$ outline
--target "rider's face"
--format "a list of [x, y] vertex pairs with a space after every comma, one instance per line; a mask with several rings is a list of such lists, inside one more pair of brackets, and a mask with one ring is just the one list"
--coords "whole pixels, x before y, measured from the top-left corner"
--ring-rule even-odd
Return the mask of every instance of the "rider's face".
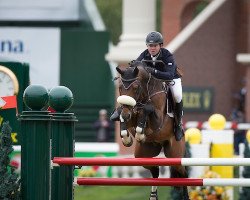
[[161, 46], [160, 44], [147, 44], [147, 46], [149, 53], [153, 56], [157, 55], [159, 53]]

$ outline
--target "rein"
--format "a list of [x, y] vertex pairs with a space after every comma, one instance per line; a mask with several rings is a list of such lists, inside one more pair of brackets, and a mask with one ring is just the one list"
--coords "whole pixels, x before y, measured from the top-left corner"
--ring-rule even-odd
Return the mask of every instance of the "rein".
[[151, 101], [151, 98], [157, 95], [162, 93], [166, 93], [166, 89], [164, 84], [163, 83], [164, 90], [161, 90], [156, 92], [152, 94], [150, 94], [149, 89], [149, 84], [152, 77], [151, 73], [149, 73], [149, 78], [147, 84], [148, 99], [147, 102]]
[[[162, 87], [160, 88], [162, 89], [156, 89], [156, 92], [155, 90], [156, 82], [161, 80], [158, 79], [152, 76], [152, 74], [148, 72], [145, 68], [143, 68], [149, 75], [148, 79], [146, 83], [146, 100], [142, 99], [143, 100], [140, 100], [143, 90], [141, 82], [138, 76], [134, 78], [128, 79], [126, 79], [120, 76], [115, 78], [115, 80], [120, 79], [121, 82], [124, 89], [127, 90], [136, 82], [140, 83], [139, 84], [139, 91], [135, 98], [136, 102], [136, 105], [132, 108], [132, 112], [135, 113], [137, 113], [139, 109], [142, 109], [147, 103], [152, 101], [152, 98], [160, 94], [165, 93], [166, 95], [166, 85], [170, 85], [175, 83], [173, 81], [167, 82], [162, 81]], [[165, 116], [162, 121], [161, 120], [160, 125], [158, 129], [156, 129], [156, 132], [159, 132], [161, 129], [163, 125], [165, 118]], [[152, 85], [149, 84], [151, 83]], [[122, 107], [124, 106], [123, 104]]]
[[[151, 94], [150, 90], [149, 88], [151, 79], [156, 79], [151, 75], [153, 74], [149, 73], [149, 76], [146, 87], [147, 93], [147, 100], [143, 104], [142, 101], [138, 101], [142, 92], [142, 87], [140, 81], [138, 79], [138, 77], [130, 79], [125, 79], [120, 76], [115, 78], [115, 80], [120, 79], [123, 86], [125, 90], [128, 90], [135, 82], [139, 82], [140, 89], [140, 91], [137, 96], [135, 100], [137, 102], [135, 107], [139, 109], [146, 105], [147, 103], [151, 101], [152, 97], [156, 96], [157, 95], [162, 93], [166, 93], [166, 86], [164, 81], [163, 84], [163, 88], [165, 89], [157, 91]], [[124, 83], [124, 82], [131, 82], [127, 87]], [[147, 71], [145, 68], [144, 69]], [[153, 88], [152, 91], [154, 88], [153, 86]], [[156, 80], [158, 80], [157, 78]]]

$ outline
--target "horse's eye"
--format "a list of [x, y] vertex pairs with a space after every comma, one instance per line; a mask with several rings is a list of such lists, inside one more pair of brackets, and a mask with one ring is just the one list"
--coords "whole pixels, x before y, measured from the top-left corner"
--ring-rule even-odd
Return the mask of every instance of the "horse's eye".
[[139, 85], [138, 84], [134, 84], [133, 87], [134, 89], [138, 89]]

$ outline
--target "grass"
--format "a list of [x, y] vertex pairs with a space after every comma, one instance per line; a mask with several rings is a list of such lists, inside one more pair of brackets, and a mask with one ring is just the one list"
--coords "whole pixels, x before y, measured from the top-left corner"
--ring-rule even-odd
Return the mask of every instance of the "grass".
[[[87, 200], [91, 199], [98, 200], [132, 200], [149, 199], [149, 195], [150, 193], [151, 187], [141, 186], [76, 186], [74, 192], [75, 196], [74, 197], [75, 200]], [[158, 193], [159, 199], [171, 199], [170, 196], [170, 187], [158, 187]]]
[[[116, 199], [123, 200], [140, 200], [149, 199], [149, 196], [151, 187], [133, 186], [76, 186], [74, 192], [74, 200], [87, 200], [91, 199], [96, 200], [118, 200]], [[170, 187], [158, 187], [158, 195], [159, 199], [171, 199], [170, 194]], [[239, 199], [239, 187], [234, 187], [234, 195], [233, 199]]]
[[[75, 186], [74, 195], [74, 199], [77, 200], [87, 200], [91, 199], [96, 200], [118, 200], [116, 199], [123, 200], [140, 200], [149, 199], [149, 195], [150, 193], [151, 187], [133, 186]], [[158, 187], [158, 193], [159, 199], [171, 199], [170, 194], [171, 187], [165, 187], [161, 186], [163, 187]], [[239, 187], [234, 187], [234, 195], [233, 199], [239, 199]], [[239, 171], [238, 167], [235, 167], [234, 170], [235, 178], [239, 177], [238, 176]]]

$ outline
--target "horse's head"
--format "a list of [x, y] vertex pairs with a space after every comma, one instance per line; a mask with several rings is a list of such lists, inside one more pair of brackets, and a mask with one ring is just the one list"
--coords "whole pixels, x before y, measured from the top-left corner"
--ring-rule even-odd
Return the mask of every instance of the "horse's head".
[[149, 76], [147, 72], [144, 68], [143, 66], [136, 66], [134, 67], [129, 67], [125, 69], [120, 69], [122, 68], [118, 67], [116, 69], [120, 75], [119, 87], [119, 91], [120, 95], [117, 99], [117, 102], [121, 104], [123, 109], [121, 114], [122, 118], [126, 121], [130, 119], [132, 115], [134, 106], [139, 102], [142, 102], [146, 94], [146, 89], [145, 91], [146, 86]]

